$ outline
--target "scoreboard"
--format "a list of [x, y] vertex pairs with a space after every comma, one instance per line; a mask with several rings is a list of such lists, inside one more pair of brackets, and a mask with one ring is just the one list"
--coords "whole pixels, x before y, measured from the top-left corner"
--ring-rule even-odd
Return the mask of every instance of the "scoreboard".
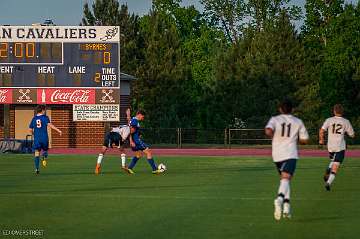
[[120, 30], [118, 26], [0, 26], [0, 104], [73, 104], [74, 120], [83, 121], [117, 121], [119, 117], [120, 91]]
[[25, 87], [68, 87], [119, 88], [119, 28], [113, 26], [79, 27], [56, 27], [58, 26], [45, 27], [41, 26], [37, 27], [28, 26], [24, 27], [14, 27], [0, 26], [0, 87], [14, 88]]

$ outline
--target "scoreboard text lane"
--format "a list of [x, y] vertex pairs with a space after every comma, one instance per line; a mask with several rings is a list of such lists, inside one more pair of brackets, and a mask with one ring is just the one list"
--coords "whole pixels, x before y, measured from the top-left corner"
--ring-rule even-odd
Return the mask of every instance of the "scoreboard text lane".
[[68, 87], [115, 88], [119, 88], [119, 28], [114, 26], [88, 27], [81, 26], [77, 27], [8, 27], [0, 26], [0, 87], [6, 88]]

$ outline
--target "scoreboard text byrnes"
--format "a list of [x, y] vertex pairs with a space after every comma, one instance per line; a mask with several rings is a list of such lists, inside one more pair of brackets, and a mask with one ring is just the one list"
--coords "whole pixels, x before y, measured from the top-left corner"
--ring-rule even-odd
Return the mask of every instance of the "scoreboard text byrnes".
[[5, 88], [21, 88], [26, 87], [30, 88], [41, 87], [81, 87], [104, 88], [119, 88], [119, 27], [111, 26], [76, 26], [72, 27], [58, 26], [45, 27], [41, 26], [0, 26], [0, 87]]

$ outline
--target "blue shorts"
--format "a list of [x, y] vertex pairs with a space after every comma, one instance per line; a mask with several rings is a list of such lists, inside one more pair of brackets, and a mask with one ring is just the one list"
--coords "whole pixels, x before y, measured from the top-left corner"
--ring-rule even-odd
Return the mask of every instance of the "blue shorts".
[[44, 151], [48, 151], [49, 147], [49, 145], [48, 141], [34, 141], [33, 146], [32, 145], [33, 150], [37, 150], [39, 151], [43, 150]]
[[142, 151], [150, 147], [149, 146], [149, 145], [140, 140], [141, 141], [135, 142], [135, 147], [132, 147], [132, 151]]
[[280, 175], [282, 173], [280, 172], [285, 172], [291, 174], [289, 175], [294, 175], [296, 167], [297, 159], [289, 159], [279, 162], [275, 162], [275, 164]]
[[345, 150], [341, 150], [343, 151], [335, 152], [329, 152], [329, 158], [334, 162], [339, 162], [340, 164], [343, 163], [345, 156]]

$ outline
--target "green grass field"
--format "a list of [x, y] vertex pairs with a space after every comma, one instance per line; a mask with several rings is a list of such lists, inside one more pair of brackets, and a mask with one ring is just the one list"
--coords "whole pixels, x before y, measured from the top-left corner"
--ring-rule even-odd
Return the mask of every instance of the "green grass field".
[[139, 238], [143, 239], [156, 238], [238, 238], [245, 239], [302, 238], [317, 239], [342, 238], [351, 239], [359, 238], [360, 230], [360, 179], [359, 175], [360, 159], [347, 158], [341, 171], [337, 177], [331, 192], [326, 192], [323, 187], [322, 176], [328, 160], [318, 158], [304, 158], [299, 161], [295, 177], [292, 183], [292, 199], [293, 219], [276, 222], [273, 218], [273, 201], [278, 185], [278, 176], [270, 158], [206, 157], [166, 157], [156, 158], [157, 162], [164, 162], [168, 168], [166, 174], [158, 176], [151, 175], [149, 165], [143, 160], [139, 161], [135, 175], [126, 175], [119, 168], [120, 160], [115, 157], [104, 158], [102, 175], [96, 176], [92, 173], [97, 156], [51, 156], [46, 169], [42, 169], [41, 174], [37, 176], [33, 173], [32, 159], [30, 155], [0, 155], [0, 238], [28, 238], [24, 236], [4, 236], [4, 230], [19, 230], [36, 229], [43, 230], [43, 236], [29, 238], [70, 239], [115, 238]]

